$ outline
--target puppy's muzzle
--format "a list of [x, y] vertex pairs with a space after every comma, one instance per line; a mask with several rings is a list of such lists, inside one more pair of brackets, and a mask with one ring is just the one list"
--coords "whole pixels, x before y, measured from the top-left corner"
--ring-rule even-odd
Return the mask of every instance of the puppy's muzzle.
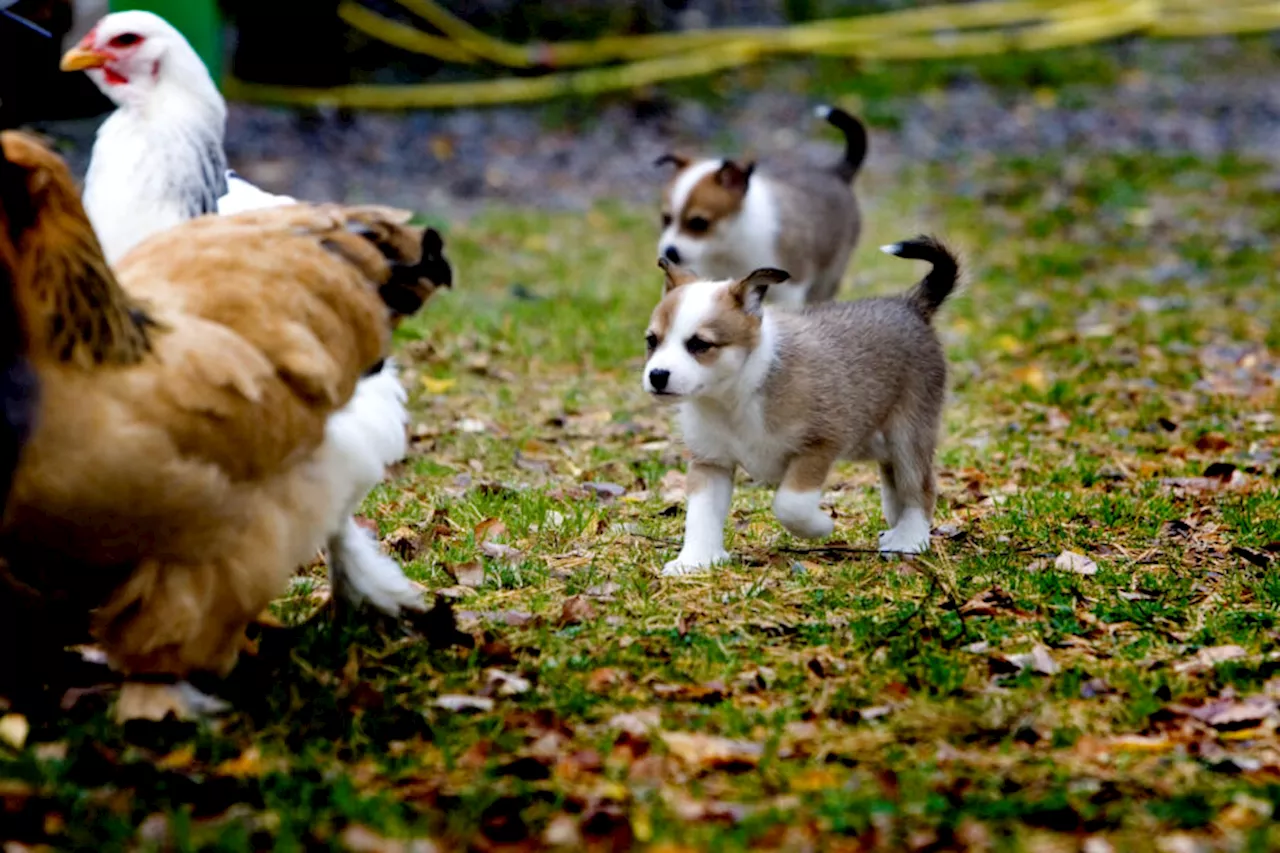
[[679, 251], [673, 244], [665, 248], [664, 255], [666, 259], [675, 264], [681, 264], [681, 256]]
[[665, 369], [652, 369], [649, 374], [649, 379], [651, 387], [658, 393], [665, 393], [670, 377], [670, 371]]

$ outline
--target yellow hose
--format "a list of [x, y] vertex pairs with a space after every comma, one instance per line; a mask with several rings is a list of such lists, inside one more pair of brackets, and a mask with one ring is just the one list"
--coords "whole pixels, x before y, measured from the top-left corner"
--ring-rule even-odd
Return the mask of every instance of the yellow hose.
[[689, 77], [701, 76], [750, 63], [755, 58], [740, 46], [731, 45], [710, 49], [692, 56], [661, 58], [601, 69], [547, 75], [533, 78], [507, 78], [488, 81], [397, 86], [356, 85], [319, 89], [246, 83], [232, 79], [226, 82], [226, 93], [229, 98], [284, 104], [379, 109], [440, 108], [538, 101], [566, 95], [591, 96]]
[[453, 15], [433, 0], [395, 0], [399, 5], [440, 32], [437, 36], [375, 13], [353, 0], [342, 0], [338, 14], [350, 27], [396, 47], [462, 66], [486, 63], [516, 69], [545, 68], [584, 68], [538, 76], [454, 83], [393, 86], [356, 85], [325, 89], [272, 86], [227, 80], [227, 94], [241, 99], [290, 104], [389, 109], [452, 107], [538, 101], [565, 95], [590, 96], [709, 74], [753, 63], [772, 55], [796, 54], [891, 59], [937, 59], [1042, 50], [1091, 43], [1139, 32], [1158, 37], [1189, 37], [1280, 29], [1280, 3], [1255, 0], [987, 0], [959, 5], [941, 5], [775, 28], [739, 28], [632, 36], [610, 36], [591, 41], [515, 45], [489, 35]]

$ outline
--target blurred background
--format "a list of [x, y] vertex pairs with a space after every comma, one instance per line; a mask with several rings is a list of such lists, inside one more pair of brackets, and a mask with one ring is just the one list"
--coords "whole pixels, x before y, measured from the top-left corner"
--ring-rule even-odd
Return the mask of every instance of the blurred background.
[[[271, 190], [311, 198], [382, 201], [413, 206], [463, 208], [490, 200], [578, 210], [601, 198], [653, 199], [653, 158], [671, 147], [822, 160], [833, 156], [838, 140], [810, 115], [814, 103], [831, 100], [860, 113], [874, 130], [871, 169], [883, 174], [903, 164], [1095, 151], [1259, 157], [1270, 162], [1280, 150], [1280, 67], [1277, 56], [1279, 16], [1266, 3], [1132, 0], [923, 4], [897, 0], [485, 0], [436, 3], [429, 0], [119, 0], [109, 8], [152, 8], [183, 29], [221, 81], [232, 103], [226, 142], [233, 166]], [[21, 0], [12, 8], [55, 33], [49, 41], [13, 25], [0, 30], [0, 112], [4, 125], [30, 124], [60, 140], [74, 167], [83, 170], [94, 129], [108, 105], [83, 75], [58, 73], [56, 58], [108, 10], [108, 0]], [[778, 36], [770, 46], [702, 42], [665, 52], [643, 40], [653, 34], [691, 34], [749, 27]], [[614, 48], [580, 62], [557, 52], [564, 42]], [[810, 39], [800, 47], [784, 45], [788, 33]], [[1029, 10], [1021, 20], [1006, 14], [1013, 6]], [[363, 109], [377, 99], [394, 109]], [[989, 25], [967, 31], [984, 14]]]

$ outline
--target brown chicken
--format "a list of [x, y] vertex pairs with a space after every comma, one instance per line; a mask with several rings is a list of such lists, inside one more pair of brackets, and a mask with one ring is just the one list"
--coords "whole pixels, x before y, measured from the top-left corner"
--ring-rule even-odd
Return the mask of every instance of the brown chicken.
[[121, 718], [190, 711], [203, 697], [181, 680], [196, 672], [228, 673], [236, 661], [245, 626], [284, 588], [294, 569], [317, 553], [336, 514], [345, 512], [346, 470], [323, 443], [326, 420], [349, 400], [358, 379], [385, 358], [396, 316], [417, 309], [436, 287], [430, 276], [440, 265], [439, 235], [406, 225], [407, 214], [383, 209], [301, 205], [193, 221], [144, 242], [112, 272], [105, 262], [65, 164], [33, 138], [5, 132], [0, 140], [0, 285], [11, 289], [41, 392], [36, 425], [23, 451], [0, 529], [0, 555], [8, 564], [8, 586], [28, 595], [67, 599], [93, 611], [92, 630], [127, 681], [116, 708]]

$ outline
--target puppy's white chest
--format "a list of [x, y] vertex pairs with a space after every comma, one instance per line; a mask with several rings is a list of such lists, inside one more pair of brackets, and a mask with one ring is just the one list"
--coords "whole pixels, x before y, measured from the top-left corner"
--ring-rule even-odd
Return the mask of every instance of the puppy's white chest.
[[776, 485], [782, 480], [790, 453], [790, 447], [786, 436], [771, 433], [760, 409], [731, 414], [720, 410], [689, 403], [681, 408], [681, 422], [686, 443], [697, 458], [726, 466], [740, 466], [755, 480], [770, 485]]

